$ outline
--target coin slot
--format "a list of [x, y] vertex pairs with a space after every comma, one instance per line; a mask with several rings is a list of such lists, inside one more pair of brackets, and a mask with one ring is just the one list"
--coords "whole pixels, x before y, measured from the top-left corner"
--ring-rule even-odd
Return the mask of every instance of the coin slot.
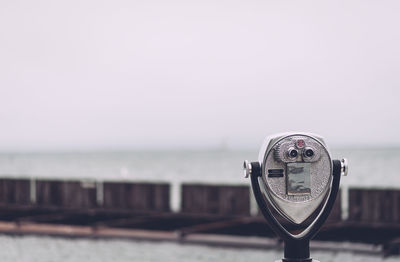
[[268, 177], [283, 177], [284, 169], [268, 169]]

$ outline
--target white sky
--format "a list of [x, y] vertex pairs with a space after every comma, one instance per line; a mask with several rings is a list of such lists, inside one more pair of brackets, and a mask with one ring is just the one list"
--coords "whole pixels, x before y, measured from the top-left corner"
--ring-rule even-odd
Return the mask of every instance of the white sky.
[[206, 148], [226, 145], [231, 148], [258, 148], [266, 135], [287, 130], [302, 130], [318, 133], [325, 137], [331, 146], [359, 146], [400, 145], [400, 1], [394, 0], [285, 1], [281, 0], [211, 1], [112, 0], [102, 1], [54, 1], [2, 0], [0, 6], [0, 151], [17, 150], [182, 148]]

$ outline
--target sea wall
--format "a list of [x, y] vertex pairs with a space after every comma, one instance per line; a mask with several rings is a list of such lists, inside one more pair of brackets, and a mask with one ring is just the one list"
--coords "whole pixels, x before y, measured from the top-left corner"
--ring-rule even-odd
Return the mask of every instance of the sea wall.
[[[170, 199], [171, 186], [166, 183], [105, 182], [43, 180], [45, 179], [11, 179], [2, 178], [0, 182], [0, 206], [34, 206], [43, 208], [84, 209], [94, 209], [119, 210], [161, 213], [171, 212]], [[249, 186], [242, 185], [238, 186], [193, 184], [181, 184], [181, 190], [180, 213], [211, 215], [236, 216], [251, 216], [251, 190]], [[400, 190], [350, 188], [348, 192], [348, 222], [400, 224]], [[341, 194], [339, 194], [328, 221], [333, 222], [342, 220]]]

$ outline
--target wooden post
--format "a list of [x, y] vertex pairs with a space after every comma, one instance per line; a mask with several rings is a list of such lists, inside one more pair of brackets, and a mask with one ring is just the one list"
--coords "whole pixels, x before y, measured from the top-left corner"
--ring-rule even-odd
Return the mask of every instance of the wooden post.
[[250, 215], [250, 203], [249, 186], [234, 186], [212, 185], [184, 184], [186, 185], [182, 185], [182, 196], [181, 194], [182, 202], [181, 211], [185, 213], [194, 213], [211, 214], [237, 216], [246, 216]]
[[94, 182], [65, 181], [60, 181], [38, 180], [36, 183], [36, 199], [37, 205], [46, 207], [47, 206], [56, 207], [73, 208], [77, 209], [84, 208], [94, 208], [97, 206], [96, 199], [96, 188]]
[[396, 190], [392, 189], [391, 190], [379, 189], [349, 189], [349, 221], [358, 222], [365, 222], [388, 223], [400, 223], [400, 190]]
[[21, 205], [27, 205], [31, 204], [30, 199], [30, 180], [26, 179], [0, 179], [0, 203], [6, 205], [10, 204]]
[[145, 211], [170, 212], [170, 184], [138, 183], [116, 182], [104, 182], [103, 186], [104, 194], [104, 208], [117, 209], [122, 209], [138, 211]]

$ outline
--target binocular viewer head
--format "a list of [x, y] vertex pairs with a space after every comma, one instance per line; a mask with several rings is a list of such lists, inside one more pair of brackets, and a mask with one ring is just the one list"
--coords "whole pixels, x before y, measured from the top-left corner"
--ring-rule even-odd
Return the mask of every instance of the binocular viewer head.
[[[258, 176], [261, 186], [264, 201], [268, 207], [292, 223], [297, 225], [301, 224], [318, 211], [325, 203], [332, 189], [333, 169], [333, 162], [331, 156], [323, 138], [317, 135], [305, 133], [285, 133], [267, 137], [263, 145], [260, 150], [258, 162], [249, 163], [247, 160], [244, 164], [244, 170], [247, 177], [253, 172], [258, 172]], [[342, 174], [347, 173], [347, 162], [342, 159]], [[255, 170], [254, 165], [260, 166]]]

